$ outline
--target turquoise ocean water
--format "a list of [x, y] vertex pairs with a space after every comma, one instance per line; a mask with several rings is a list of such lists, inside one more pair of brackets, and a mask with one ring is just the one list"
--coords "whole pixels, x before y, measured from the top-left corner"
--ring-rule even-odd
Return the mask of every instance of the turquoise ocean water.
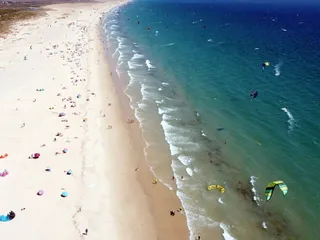
[[[171, 188], [175, 188], [167, 167], [172, 167], [177, 184], [177, 193], [185, 210], [192, 240], [199, 232], [206, 240], [218, 233], [221, 239], [300, 239], [319, 240], [317, 228], [320, 224], [318, 216], [320, 212], [320, 125], [320, 78], [320, 8], [316, 6], [240, 3], [185, 3], [170, 1], [134, 1], [114, 10], [103, 20], [103, 31], [109, 56], [117, 64], [115, 71], [127, 84], [125, 92], [131, 100], [130, 104], [140, 124], [147, 147], [145, 151], [148, 162], [158, 178]], [[284, 197], [278, 188], [270, 202], [265, 202], [264, 187], [272, 180], [282, 180], [289, 186], [288, 194]], [[221, 184], [227, 189], [225, 193], [205, 190], [209, 184]], [[256, 89], [260, 94], [251, 102], [249, 94]], [[271, 66], [263, 70], [260, 65], [267, 60]]]

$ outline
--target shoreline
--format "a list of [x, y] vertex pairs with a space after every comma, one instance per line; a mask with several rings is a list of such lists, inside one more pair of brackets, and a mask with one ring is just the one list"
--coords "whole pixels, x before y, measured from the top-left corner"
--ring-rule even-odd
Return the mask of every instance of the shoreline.
[[[187, 227], [186, 218], [185, 214], [176, 214], [174, 217], [170, 216], [170, 210], [175, 210], [182, 206], [180, 200], [176, 194], [176, 190], [171, 190], [161, 182], [159, 182], [155, 185], [152, 183], [156, 178], [150, 167], [144, 154], [144, 150], [146, 144], [142, 136], [142, 131], [133, 111], [130, 106], [130, 100], [125, 92], [126, 82], [122, 79], [118, 78], [117, 74], [112, 74], [112, 80], [110, 88], [114, 89], [115, 96], [116, 100], [117, 108], [121, 117], [122, 125], [126, 136], [129, 140], [130, 150], [132, 156], [134, 156], [135, 164], [132, 165], [132, 171], [135, 172], [136, 178], [143, 189], [144, 194], [148, 197], [150, 211], [154, 214], [159, 239], [189, 239], [189, 231]], [[115, 72], [115, 69], [111, 68], [116, 64], [110, 62], [108, 56], [108, 52], [104, 47], [105, 59], [108, 63], [109, 72]], [[135, 124], [129, 124], [125, 121], [128, 119], [135, 119]], [[135, 171], [136, 168], [140, 170]]]
[[[146, 146], [146, 143], [142, 135], [142, 131], [138, 120], [135, 116], [134, 111], [130, 106], [130, 98], [125, 92], [126, 84], [129, 84], [123, 79], [118, 77], [117, 74], [112, 74], [112, 84], [118, 101], [114, 101], [118, 104], [117, 109], [121, 109], [119, 115], [121, 115], [122, 123], [126, 133], [125, 134], [129, 140], [129, 144], [125, 144], [131, 146], [130, 152], [134, 157], [135, 162], [132, 166], [132, 171], [134, 171], [138, 168], [136, 172], [136, 178], [143, 189], [144, 194], [148, 195], [149, 203], [149, 210], [155, 215], [156, 225], [158, 232], [159, 239], [189, 239], [189, 231], [187, 225], [185, 213], [177, 213], [174, 217], [170, 216], [170, 211], [179, 209], [182, 205], [176, 193], [176, 189], [170, 189], [160, 181], [156, 184], [151, 183], [156, 179], [157, 179], [154, 173], [150, 167], [145, 156], [144, 150]], [[116, 72], [114, 68], [117, 65], [111, 61], [108, 51], [106, 51], [107, 55], [107, 60], [109, 63], [109, 72], [115, 73]], [[133, 119], [134, 123], [130, 124], [125, 121], [128, 119]], [[172, 169], [170, 168], [172, 173], [170, 174], [173, 175]]]
[[[162, 184], [152, 185], [154, 177], [143, 155], [143, 144], [139, 127], [135, 124], [126, 124], [127, 116], [132, 116], [132, 111], [124, 108], [128, 102], [124, 93], [116, 91], [113, 81], [107, 73], [108, 64], [104, 53], [100, 33], [100, 25], [99, 16], [120, 3], [112, 0], [112, 3], [89, 3], [56, 4], [44, 7], [51, 8], [47, 16], [24, 22], [29, 29], [19, 26], [20, 32], [14, 31], [3, 40], [6, 47], [1, 53], [7, 61], [0, 61], [4, 66], [0, 74], [3, 79], [10, 77], [12, 82], [7, 90], [10, 94], [3, 94], [1, 100], [18, 105], [14, 97], [19, 96], [19, 112], [13, 113], [10, 106], [3, 107], [2, 112], [8, 116], [15, 116], [14, 126], [3, 118], [3, 126], [10, 125], [7, 132], [12, 141], [3, 136], [0, 141], [9, 153], [9, 157], [0, 163], [0, 167], [8, 169], [10, 173], [2, 184], [6, 186], [3, 191], [5, 196], [2, 212], [14, 207], [17, 215], [11, 222], [0, 227], [4, 237], [14, 230], [17, 239], [30, 233], [33, 239], [43, 238], [42, 234], [50, 235], [52, 231], [52, 240], [61, 237], [71, 239], [95, 239], [102, 236], [109, 237], [113, 236], [119, 239], [188, 239], [188, 232], [185, 215], [181, 214], [171, 217], [169, 211], [173, 208], [179, 208], [181, 204], [174, 191], [170, 191]], [[63, 132], [65, 143], [58, 144], [62, 149], [66, 144], [71, 151], [61, 156], [54, 156], [53, 152], [57, 150], [57, 146], [53, 146], [52, 139], [57, 131]], [[29, 150], [39, 151], [39, 141], [47, 145], [41, 156], [40, 162], [29, 164], [24, 157]], [[63, 110], [57, 91], [67, 98], [70, 94], [81, 108]], [[56, 115], [57, 111], [65, 111], [70, 130], [63, 129]], [[74, 171], [74, 177], [67, 180], [57, 174], [55, 169], [62, 170], [68, 166]], [[54, 30], [50, 27], [60, 23], [67, 36], [63, 39], [75, 41], [66, 45], [56, 34], [64, 35], [60, 29]], [[60, 187], [68, 189], [71, 196], [63, 200], [56, 197]], [[31, 92], [38, 87], [45, 88], [46, 98], [38, 97], [39, 93]], [[43, 171], [46, 165], [52, 165], [52, 178], [48, 178]], [[32, 35], [26, 31], [42, 33], [40, 42], [32, 39]], [[24, 52], [28, 53], [30, 42], [33, 46], [32, 54], [28, 54], [26, 61], [21, 61]], [[35, 194], [40, 184], [46, 193], [40, 197]], [[54, 60], [46, 60], [42, 54], [49, 47], [54, 47], [46, 57]], [[72, 69], [66, 69], [73, 61], [74, 56], [80, 59]], [[16, 126], [22, 117], [26, 123], [23, 130]], [[40, 68], [45, 66], [46, 72], [33, 74], [39, 64], [40, 72], [45, 70]], [[33, 221], [38, 230], [24, 223]], [[41, 101], [38, 105], [31, 101], [34, 96]], [[23, 136], [23, 140], [19, 141], [21, 131], [29, 129]], [[12, 150], [18, 147], [22, 152], [11, 154]], [[48, 111], [49, 105], [55, 105], [56, 110]], [[23, 82], [24, 76], [29, 76], [28, 84]], [[86, 84], [80, 86], [82, 78], [88, 80]], [[74, 99], [80, 91], [83, 99]], [[29, 182], [28, 173], [32, 174], [34, 180]], [[62, 26], [63, 22], [71, 23], [68, 27]], [[62, 20], [58, 12], [66, 14]], [[87, 227], [88, 235], [81, 235]], [[33, 213], [40, 210], [44, 212], [39, 215]], [[19, 73], [13, 74], [16, 68], [20, 69]], [[72, 81], [67, 84], [66, 75]], [[37, 111], [36, 115], [28, 114], [32, 111]], [[48, 24], [46, 29], [41, 29], [44, 24]], [[27, 208], [20, 213], [18, 208]], [[82, 47], [88, 48], [82, 54]], [[72, 117], [73, 111], [80, 111]], [[66, 30], [74, 27], [73, 32]], [[15, 177], [16, 172], [23, 174]], [[60, 45], [56, 51], [54, 45]], [[21, 53], [16, 57], [17, 49]], [[10, 182], [11, 176], [16, 181]], [[81, 121], [87, 117], [86, 123]], [[136, 166], [141, 169], [135, 171]], [[51, 193], [52, 188], [57, 189]], [[107, 128], [112, 124], [112, 129]]]

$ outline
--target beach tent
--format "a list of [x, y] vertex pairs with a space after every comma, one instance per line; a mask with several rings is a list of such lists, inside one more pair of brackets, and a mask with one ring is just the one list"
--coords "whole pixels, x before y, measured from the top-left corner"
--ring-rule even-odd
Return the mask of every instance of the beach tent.
[[40, 153], [35, 153], [30, 156], [34, 159], [38, 159], [40, 157]]
[[8, 154], [6, 152], [4, 155], [0, 155], [0, 159], [8, 157]]
[[3, 177], [7, 176], [9, 173], [6, 169], [4, 171], [0, 173], [0, 176]]
[[44, 191], [43, 190], [39, 190], [37, 193], [38, 196], [42, 196], [44, 193]]
[[62, 191], [61, 197], [65, 197], [64, 198], [68, 196], [68, 192], [64, 191], [63, 193]]
[[15, 218], [16, 215], [15, 214], [13, 211], [11, 211], [6, 215], [0, 215], [0, 222], [6, 222], [10, 221]]

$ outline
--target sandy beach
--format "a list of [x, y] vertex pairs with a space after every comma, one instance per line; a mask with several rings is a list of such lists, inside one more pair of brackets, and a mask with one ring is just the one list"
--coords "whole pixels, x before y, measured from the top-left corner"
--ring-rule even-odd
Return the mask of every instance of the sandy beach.
[[[126, 102], [125, 95], [117, 91], [111, 78], [100, 37], [100, 19], [104, 13], [123, 2], [110, 0], [102, 3], [86, 3], [58, 4], [46, 6], [47, 14], [36, 19], [23, 21], [13, 26], [12, 33], [0, 40], [0, 108], [2, 115], [0, 122], [1, 128], [0, 147], [0, 173], [8, 172], [0, 178], [1, 194], [0, 215], [5, 216], [11, 210], [15, 212], [15, 217], [9, 222], [0, 222], [1, 238], [22, 239], [145, 239], [188, 239], [189, 235], [183, 211], [170, 217], [170, 210], [178, 210], [181, 204], [175, 194], [160, 183], [151, 184], [155, 178], [149, 169], [143, 154], [144, 145], [138, 123], [128, 124], [126, 119], [134, 117], [129, 110], [125, 110], [121, 103]], [[62, 197], [62, 192], [68, 196]]]

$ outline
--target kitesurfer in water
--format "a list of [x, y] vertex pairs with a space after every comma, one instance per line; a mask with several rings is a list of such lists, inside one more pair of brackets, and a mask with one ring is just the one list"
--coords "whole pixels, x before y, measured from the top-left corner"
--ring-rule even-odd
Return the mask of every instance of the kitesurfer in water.
[[250, 93], [251, 99], [251, 100], [257, 97], [258, 95], [258, 91], [254, 90], [254, 91]]
[[265, 62], [261, 65], [263, 70], [267, 67], [271, 66], [270, 65], [270, 63], [269, 62]]

